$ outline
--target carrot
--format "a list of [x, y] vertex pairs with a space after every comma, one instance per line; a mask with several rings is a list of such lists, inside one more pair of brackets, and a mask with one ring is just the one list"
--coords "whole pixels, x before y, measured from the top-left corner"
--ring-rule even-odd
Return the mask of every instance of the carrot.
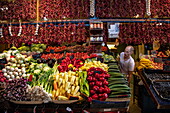
[[57, 90], [57, 82], [55, 81], [53, 82], [54, 90]]

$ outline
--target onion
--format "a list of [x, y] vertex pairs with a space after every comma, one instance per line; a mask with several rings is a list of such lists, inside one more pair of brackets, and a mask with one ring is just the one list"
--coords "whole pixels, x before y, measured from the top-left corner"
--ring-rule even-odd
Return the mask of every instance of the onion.
[[18, 72], [14, 72], [12, 73], [16, 76], [18, 76]]
[[5, 77], [9, 80], [10, 79], [10, 75], [8, 75]]
[[6, 77], [8, 74], [6, 73], [2, 74]]
[[10, 68], [10, 66], [6, 66], [6, 69], [9, 70]]
[[14, 79], [16, 77], [13, 75], [11, 75], [11, 79]]
[[4, 67], [2, 70], [3, 73], [6, 73], [7, 71]]
[[12, 67], [9, 69], [12, 71], [14, 71], [14, 68]]

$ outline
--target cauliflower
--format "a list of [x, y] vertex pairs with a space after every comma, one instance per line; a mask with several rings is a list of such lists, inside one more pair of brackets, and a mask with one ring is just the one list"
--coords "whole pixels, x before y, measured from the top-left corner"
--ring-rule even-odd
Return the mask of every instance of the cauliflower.
[[43, 63], [39, 64], [35, 67], [38, 69], [43, 69], [44, 65]]
[[51, 69], [50, 67], [46, 66], [43, 68], [43, 71], [47, 72], [48, 71]]
[[34, 74], [40, 74], [41, 70], [37, 69], [38, 70], [34, 70]]

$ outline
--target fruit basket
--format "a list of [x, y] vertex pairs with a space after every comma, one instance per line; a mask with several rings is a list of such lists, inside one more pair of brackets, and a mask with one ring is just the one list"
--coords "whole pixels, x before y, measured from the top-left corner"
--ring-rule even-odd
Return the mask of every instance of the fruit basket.
[[151, 84], [153, 84], [153, 87], [155, 91], [160, 98], [164, 100], [170, 101], [170, 81], [166, 82], [163, 82], [155, 81]]

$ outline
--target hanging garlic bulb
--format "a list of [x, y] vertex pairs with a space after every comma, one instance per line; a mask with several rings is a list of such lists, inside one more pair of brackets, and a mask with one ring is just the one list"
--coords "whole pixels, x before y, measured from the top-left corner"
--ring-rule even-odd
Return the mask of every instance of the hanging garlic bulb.
[[9, 31], [10, 36], [13, 36], [11, 30], [11, 24], [10, 22]]
[[38, 35], [39, 24], [36, 24], [36, 30], [34, 35]]
[[4, 29], [0, 28], [0, 33], [1, 39], [3, 36], [3, 30]]
[[150, 8], [151, 2], [151, 0], [146, 0], [146, 13], [149, 17], [151, 14]]
[[93, 17], [95, 16], [95, 0], [90, 0], [90, 16]]
[[22, 28], [21, 23], [20, 21], [19, 32], [17, 36], [20, 36], [22, 31]]
[[[19, 27], [19, 31], [17, 35], [18, 36], [20, 36], [22, 31], [22, 28], [21, 23], [20, 21]], [[13, 36], [12, 31], [11, 32], [12, 27], [10, 26], [12, 26], [10, 22], [9, 31], [10, 36]]]

